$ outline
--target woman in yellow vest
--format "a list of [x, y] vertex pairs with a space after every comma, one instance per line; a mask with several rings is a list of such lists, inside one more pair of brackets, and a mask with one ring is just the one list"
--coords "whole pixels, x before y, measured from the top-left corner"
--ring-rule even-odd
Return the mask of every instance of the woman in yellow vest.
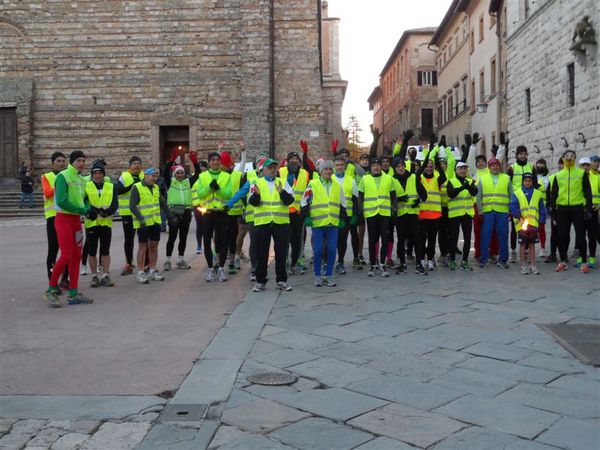
[[276, 177], [277, 171], [277, 162], [268, 158], [263, 164], [264, 176], [256, 179], [251, 188], [248, 203], [254, 207], [254, 238], [256, 239], [257, 251], [256, 282], [252, 292], [261, 292], [266, 289], [268, 261], [271, 241], [273, 237], [275, 256], [276, 288], [283, 291], [292, 291], [292, 287], [287, 284], [286, 260], [290, 234], [290, 222], [289, 207], [295, 200], [294, 193], [290, 185], [283, 179]]
[[474, 206], [473, 197], [477, 194], [478, 190], [474, 180], [467, 177], [468, 171], [467, 163], [459, 162], [456, 166], [456, 177], [448, 181], [447, 185], [448, 199], [448, 214], [451, 234], [449, 246], [450, 252], [450, 260], [448, 263], [450, 269], [455, 271], [456, 267], [455, 258], [459, 235], [459, 231], [462, 230], [464, 242], [463, 244], [462, 255], [461, 269], [472, 272], [472, 268], [468, 261], [471, 243], [471, 237], [474, 213]]
[[[118, 199], [117, 192], [112, 183], [105, 179], [105, 169], [102, 163], [92, 165], [91, 172], [91, 180], [86, 183], [85, 190], [87, 200], [92, 207], [96, 208], [98, 216], [95, 220], [85, 218], [86, 240], [89, 263], [92, 275], [90, 287], [104, 286], [109, 287], [114, 285], [109, 275], [110, 265], [110, 247], [112, 236], [112, 227], [113, 221], [112, 217], [118, 208]], [[100, 265], [98, 265], [98, 244], [100, 249]]]
[[550, 218], [550, 251], [544, 263], [556, 263], [558, 260], [556, 256], [558, 248], [558, 234], [556, 220], [554, 212], [552, 210], [552, 203], [550, 200], [552, 196], [552, 184], [557, 172], [558, 173], [565, 167], [561, 156], [557, 163], [557, 167], [558, 171], [548, 176], [548, 184], [544, 198], [547, 206], [547, 213]]
[[124, 235], [124, 250], [126, 261], [120, 275], [128, 275], [133, 273], [133, 257], [135, 234], [135, 230], [133, 226], [133, 217], [129, 208], [130, 194], [133, 185], [139, 182], [143, 178], [142, 169], [142, 161], [140, 157], [134, 155], [130, 158], [128, 170], [122, 173], [116, 185], [119, 196], [119, 214], [121, 218]]
[[589, 176], [584, 170], [575, 166], [576, 155], [574, 151], [568, 149], [562, 156], [564, 164], [564, 168], [556, 174], [552, 182], [550, 200], [552, 205], [553, 217], [557, 220], [558, 246], [561, 261], [556, 268], [557, 273], [568, 269], [567, 257], [571, 224], [575, 229], [575, 246], [579, 251], [581, 259], [580, 269], [582, 273], [588, 273], [589, 269], [587, 262], [587, 249], [584, 226], [585, 215], [590, 213], [592, 209], [592, 195]]
[[[329, 161], [322, 161], [319, 167], [320, 173], [319, 179], [310, 181], [307, 188], [302, 197], [300, 205], [306, 225], [312, 227], [312, 234], [314, 258], [313, 264], [315, 277], [314, 286], [319, 287], [324, 285], [330, 287], [337, 286], [332, 276], [336, 257], [338, 236], [338, 228], [344, 228], [346, 218], [346, 203], [344, 193], [340, 183], [332, 179], [333, 171], [333, 163]], [[327, 251], [326, 260], [326, 271], [325, 276], [321, 277], [323, 251], [326, 246]]]
[[167, 191], [167, 203], [173, 219], [169, 222], [169, 235], [166, 247], [166, 260], [163, 266], [163, 271], [168, 271], [172, 270], [172, 264], [171, 260], [175, 242], [179, 236], [178, 252], [176, 268], [184, 270], [190, 269], [190, 265], [185, 261], [184, 256], [186, 248], [188, 234], [192, 216], [193, 201], [192, 200], [192, 187], [196, 182], [200, 174], [200, 167], [196, 151], [189, 151], [189, 158], [194, 167], [194, 174], [190, 176], [186, 176], [184, 167], [180, 165], [174, 165], [179, 153], [178, 149], [175, 149], [172, 154], [163, 171], [163, 177]]
[[[61, 152], [54, 152], [51, 156], [52, 170], [43, 174], [41, 178], [44, 201], [44, 213], [46, 221], [46, 229], [48, 245], [47, 257], [46, 262], [48, 278], [50, 279], [53, 267], [56, 261], [59, 249], [58, 239], [55, 228], [55, 219], [56, 213], [54, 196], [55, 190], [54, 188], [56, 177], [61, 171], [65, 169], [67, 165], [66, 156]], [[61, 287], [68, 288], [68, 270], [65, 270], [62, 279], [60, 283]]]
[[[161, 197], [157, 183], [159, 172], [155, 167], [144, 170], [144, 178], [131, 189], [129, 208], [134, 217], [133, 224], [138, 236], [137, 268], [138, 266], [137, 280], [138, 284], [148, 284], [150, 280], [155, 281], [163, 281], [164, 277], [160, 274], [156, 268], [158, 256], [158, 244], [160, 240], [161, 208], [165, 211], [169, 220], [171, 220], [171, 215], [165, 200]], [[149, 272], [144, 272], [147, 265]]]
[[[515, 190], [511, 198], [510, 207], [510, 212], [518, 234], [518, 238], [520, 246], [520, 253], [521, 273], [525, 275], [531, 273], [536, 275], [540, 274], [535, 264], [536, 259], [535, 254], [535, 245], [539, 240], [538, 233], [539, 227], [544, 225], [546, 220], [546, 210], [541, 192], [534, 188], [533, 174], [525, 173], [522, 177], [523, 183], [521, 188]], [[526, 252], [527, 250], [530, 264], [528, 268], [526, 264]]]

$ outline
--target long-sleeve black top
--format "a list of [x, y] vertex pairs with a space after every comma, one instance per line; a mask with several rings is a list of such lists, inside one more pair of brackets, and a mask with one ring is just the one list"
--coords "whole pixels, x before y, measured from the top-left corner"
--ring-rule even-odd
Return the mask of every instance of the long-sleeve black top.
[[[421, 202], [427, 200], [427, 192], [423, 185], [422, 185], [420, 177], [415, 175], [416, 187], [418, 197]], [[394, 172], [394, 178], [398, 180], [403, 189], [406, 191], [407, 180], [412, 173], [407, 171], [402, 176]]]
[[[140, 197], [137, 188], [131, 190], [130, 201], [129, 206], [132, 213], [138, 220], [142, 221], [143, 217], [137, 206], [140, 201]], [[172, 216], [169, 209], [165, 198], [161, 195], [159, 195], [159, 199], [160, 207], [167, 215], [168, 219], [171, 220]], [[160, 189], [158, 185], [156, 184], [149, 186], [142, 179], [142, 184], [148, 187], [152, 191], [155, 189]]]

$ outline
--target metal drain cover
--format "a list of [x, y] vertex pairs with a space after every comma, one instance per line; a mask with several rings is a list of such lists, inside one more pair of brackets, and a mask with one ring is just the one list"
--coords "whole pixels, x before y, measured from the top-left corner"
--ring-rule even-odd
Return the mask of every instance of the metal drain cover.
[[289, 373], [283, 372], [278, 372], [266, 371], [264, 372], [258, 372], [247, 377], [247, 381], [248, 381], [254, 384], [267, 385], [289, 385], [297, 381], [297, 377]]
[[201, 422], [208, 407], [206, 404], [167, 404], [163, 410], [159, 418], [159, 422]]

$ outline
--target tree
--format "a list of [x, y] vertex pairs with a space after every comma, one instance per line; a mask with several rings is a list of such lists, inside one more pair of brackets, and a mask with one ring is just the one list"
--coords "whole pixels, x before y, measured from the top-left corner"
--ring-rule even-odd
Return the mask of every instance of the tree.
[[348, 141], [349, 145], [352, 145], [358, 148], [363, 142], [360, 136], [360, 134], [363, 130], [357, 118], [354, 114], [349, 117], [349, 121], [345, 128], [348, 132]]

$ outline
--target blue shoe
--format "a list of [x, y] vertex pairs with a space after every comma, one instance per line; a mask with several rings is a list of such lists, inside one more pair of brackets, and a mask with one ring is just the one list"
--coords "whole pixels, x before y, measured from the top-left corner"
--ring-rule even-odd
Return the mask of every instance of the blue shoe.
[[68, 305], [86, 304], [90, 304], [94, 302], [95, 301], [91, 298], [87, 297], [81, 293], [77, 293], [76, 295], [68, 297]]

